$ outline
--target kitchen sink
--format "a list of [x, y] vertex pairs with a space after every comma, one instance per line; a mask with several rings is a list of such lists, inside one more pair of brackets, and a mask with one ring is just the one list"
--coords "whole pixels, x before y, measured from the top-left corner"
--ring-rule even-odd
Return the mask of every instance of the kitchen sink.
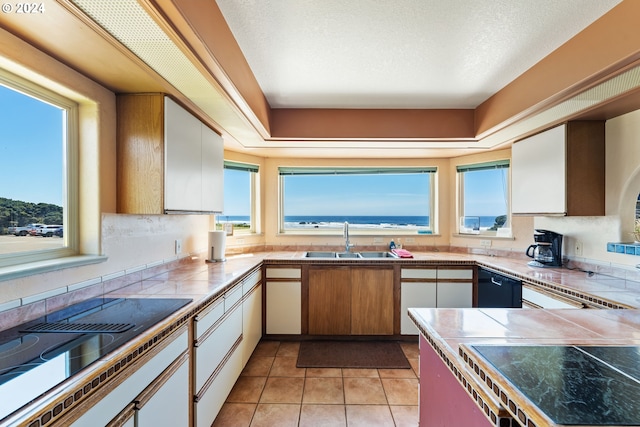
[[310, 251], [305, 253], [304, 257], [309, 258], [333, 258], [337, 257], [335, 252], [325, 251]]
[[382, 258], [398, 258], [395, 254], [385, 251], [349, 252], [316, 251], [309, 251], [304, 254], [304, 258], [339, 258], [358, 259], [365, 258], [369, 259]]
[[359, 254], [361, 253], [353, 252], [340, 252], [335, 255], [339, 258], [361, 258], [363, 257]]
[[399, 257], [391, 252], [385, 251], [374, 252], [376, 251], [372, 252], [360, 252], [361, 257], [366, 258], [397, 258]]

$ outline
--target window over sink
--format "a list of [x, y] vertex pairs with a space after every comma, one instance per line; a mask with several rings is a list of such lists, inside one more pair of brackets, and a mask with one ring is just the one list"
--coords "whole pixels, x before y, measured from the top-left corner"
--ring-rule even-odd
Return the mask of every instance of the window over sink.
[[342, 233], [344, 221], [349, 222], [351, 232], [359, 234], [400, 234], [433, 233], [435, 228], [434, 207], [434, 185], [437, 169], [432, 167], [279, 167], [280, 182], [280, 204], [279, 217], [281, 233], [314, 234], [333, 234]]

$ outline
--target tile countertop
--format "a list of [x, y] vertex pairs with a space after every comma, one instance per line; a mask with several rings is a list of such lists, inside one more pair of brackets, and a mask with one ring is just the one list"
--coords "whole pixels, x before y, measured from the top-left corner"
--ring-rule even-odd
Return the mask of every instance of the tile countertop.
[[[640, 310], [546, 310], [504, 309], [437, 309], [412, 309], [410, 315], [428, 341], [441, 351], [441, 357], [451, 360], [450, 368], [455, 365], [483, 399], [499, 409], [500, 400], [482, 380], [473, 376], [473, 370], [464, 359], [466, 344], [506, 343], [549, 344], [640, 344]], [[151, 332], [161, 330], [179, 319], [194, 313], [213, 299], [220, 295], [240, 278], [265, 262], [271, 265], [299, 265], [309, 263], [326, 263], [327, 259], [307, 259], [301, 251], [272, 251], [226, 257], [228, 261], [220, 263], [206, 263], [196, 256], [176, 267], [104, 295], [110, 297], [153, 297], [192, 298], [193, 302], [153, 328]], [[540, 269], [527, 266], [528, 258], [504, 258], [471, 254], [436, 252], [414, 253], [414, 259], [394, 259], [366, 260], [372, 262], [412, 264], [449, 263], [465, 265], [483, 265], [526, 280], [539, 286], [550, 287], [558, 293], [575, 292], [589, 296], [595, 296], [632, 307], [640, 307], [640, 286], [636, 288], [637, 282], [600, 275], [590, 276], [584, 272], [566, 269]], [[81, 383], [100, 367], [100, 363], [58, 389], [55, 395], [66, 392]], [[341, 259], [334, 262], [341, 264], [362, 263], [362, 260]], [[57, 396], [46, 395], [43, 400], [50, 401]], [[132, 342], [127, 347], [135, 347], [136, 343]]]

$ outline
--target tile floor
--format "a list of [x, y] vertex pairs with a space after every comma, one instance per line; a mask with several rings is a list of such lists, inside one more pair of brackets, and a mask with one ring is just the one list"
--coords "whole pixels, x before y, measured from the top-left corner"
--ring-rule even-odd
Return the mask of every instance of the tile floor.
[[365, 427], [384, 426], [409, 426], [414, 427], [418, 425], [418, 343], [401, 343], [402, 348], [413, 369], [383, 369], [297, 368], [296, 363], [300, 342], [261, 341], [229, 395], [212, 427], [332, 426]]

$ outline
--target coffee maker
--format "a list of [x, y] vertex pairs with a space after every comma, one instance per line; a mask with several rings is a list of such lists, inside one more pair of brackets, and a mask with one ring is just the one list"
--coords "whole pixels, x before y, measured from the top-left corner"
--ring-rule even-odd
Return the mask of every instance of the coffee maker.
[[528, 265], [538, 267], [562, 267], [562, 235], [549, 230], [535, 229], [534, 240], [537, 243], [529, 246], [526, 251], [526, 255], [535, 259], [529, 262]]

